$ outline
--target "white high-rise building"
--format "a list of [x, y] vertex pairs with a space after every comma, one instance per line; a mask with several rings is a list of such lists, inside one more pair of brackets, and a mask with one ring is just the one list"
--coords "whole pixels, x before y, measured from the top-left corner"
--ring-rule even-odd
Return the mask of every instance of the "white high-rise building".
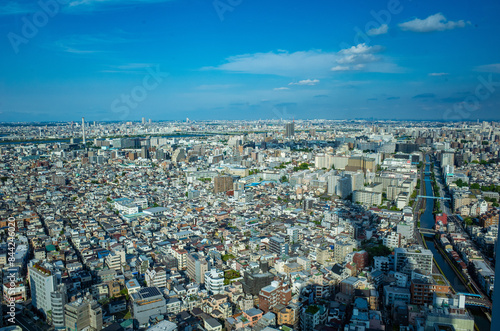
[[52, 302], [51, 293], [56, 291], [61, 278], [60, 272], [56, 272], [55, 268], [51, 264], [47, 263], [43, 264], [35, 260], [31, 262], [31, 264], [28, 268], [32, 302], [32, 305], [37, 309], [45, 314], [50, 311], [52, 311]]
[[83, 116], [82, 118], [82, 138], [84, 146], [86, 142], [85, 129], [85, 120]]
[[213, 294], [222, 294], [224, 291], [224, 274], [221, 270], [215, 269], [213, 269], [205, 273], [205, 286], [207, 290], [208, 291]]
[[433, 255], [432, 251], [429, 250], [422, 247], [416, 247], [412, 248], [395, 248], [394, 253], [395, 251], [395, 271], [410, 274], [417, 269], [423, 274], [431, 274], [432, 271]]

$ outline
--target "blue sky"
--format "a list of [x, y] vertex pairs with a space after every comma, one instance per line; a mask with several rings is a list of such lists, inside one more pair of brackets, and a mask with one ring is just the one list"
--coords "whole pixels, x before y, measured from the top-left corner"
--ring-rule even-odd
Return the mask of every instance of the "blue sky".
[[203, 119], [340, 119], [349, 118], [465, 120], [485, 119], [500, 120], [500, 83], [499, 2], [491, 0], [478, 2], [458, 0], [429, 1], [393, 0], [380, 1], [212, 0], [55, 0], [25, 1], [5, 0], [0, 5], [0, 121], [72, 121], [84, 116], [89, 120], [137, 120], [144, 117], [156, 120]]

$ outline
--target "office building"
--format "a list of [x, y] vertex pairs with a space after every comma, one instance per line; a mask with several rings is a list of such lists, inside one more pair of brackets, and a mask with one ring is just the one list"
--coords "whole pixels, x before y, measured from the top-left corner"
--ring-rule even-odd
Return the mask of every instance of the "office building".
[[287, 255], [289, 250], [289, 246], [283, 238], [274, 236], [270, 238], [269, 239], [269, 250], [270, 252], [278, 255], [278, 256]]
[[130, 298], [131, 300], [131, 312], [134, 319], [139, 327], [149, 325], [150, 317], [154, 315], [163, 315], [167, 313], [167, 307], [165, 298], [157, 287], [147, 287], [139, 290], [138, 292], [131, 294]]
[[208, 262], [202, 256], [197, 253], [187, 254], [187, 273], [190, 278], [194, 281], [199, 284], [205, 284], [205, 273], [209, 270]]
[[405, 273], [409, 275], [415, 270], [417, 270], [422, 274], [430, 275], [432, 271], [433, 255], [431, 251], [422, 247], [416, 247], [412, 248], [394, 248], [395, 256], [395, 261], [394, 270], [396, 271]]
[[82, 331], [80, 330], [96, 331], [101, 330], [103, 325], [103, 319], [102, 310], [99, 304], [94, 300], [87, 298], [83, 299], [81, 298], [77, 300], [67, 304], [65, 306], [64, 314], [66, 330], [69, 331]]
[[33, 260], [28, 268], [30, 288], [31, 290], [32, 305], [46, 316], [49, 311], [52, 311], [52, 306], [51, 293], [57, 290], [57, 286], [59, 285], [61, 277], [60, 273], [56, 273], [55, 267], [48, 263], [42, 264]]

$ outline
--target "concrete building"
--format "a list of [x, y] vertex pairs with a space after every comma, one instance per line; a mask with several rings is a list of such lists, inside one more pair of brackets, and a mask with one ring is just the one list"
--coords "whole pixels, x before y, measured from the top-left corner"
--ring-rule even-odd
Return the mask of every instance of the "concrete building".
[[101, 330], [103, 325], [103, 318], [101, 306], [96, 301], [89, 299], [81, 299], [81, 298], [65, 305], [65, 312], [64, 314], [66, 330], [71, 331], [79, 331], [83, 330], [96, 331]]
[[229, 191], [233, 189], [233, 180], [231, 176], [218, 176], [213, 179], [214, 181], [214, 193], [216, 194]]
[[360, 203], [361, 204], [370, 206], [374, 205], [379, 206], [382, 202], [382, 194], [378, 192], [373, 192], [365, 190], [359, 190], [353, 192], [353, 196], [352, 201], [356, 203]]
[[444, 276], [440, 274], [432, 274], [431, 276], [424, 279], [422, 278], [416, 278], [411, 280], [411, 285], [410, 289], [411, 293], [411, 303], [419, 305], [429, 305], [433, 303], [434, 299], [434, 295], [439, 293], [444, 294], [450, 293], [450, 285]]
[[146, 270], [145, 276], [145, 280], [148, 287], [152, 287], [165, 288], [167, 285], [167, 281], [166, 272], [164, 268], [157, 267], [153, 269], [148, 268], [148, 270]]
[[259, 309], [263, 310], [266, 313], [272, 310], [275, 306], [280, 305], [287, 306], [292, 299], [292, 295], [291, 290], [288, 285], [282, 281], [274, 281], [268, 286], [262, 288], [259, 294]]
[[354, 247], [351, 243], [344, 243], [340, 242], [335, 244], [334, 249], [334, 258], [335, 262], [340, 263], [344, 262], [345, 259], [347, 255], [348, 254], [352, 252]]
[[192, 253], [187, 255], [187, 273], [190, 278], [199, 284], [205, 284], [205, 274], [209, 268], [208, 263], [204, 257], [196, 253]]
[[411, 294], [409, 289], [408, 288], [404, 288], [392, 286], [384, 286], [383, 290], [384, 294], [384, 296], [383, 301], [385, 306], [391, 306], [393, 305], [395, 301], [400, 301], [409, 304], [411, 300]]
[[431, 251], [422, 247], [417, 247], [415, 248], [395, 248], [395, 263], [394, 270], [400, 272], [408, 274], [415, 270], [420, 270], [420, 273], [425, 274], [431, 274], [432, 270], [433, 255]]
[[300, 316], [300, 326], [302, 331], [314, 330], [316, 326], [321, 325], [326, 323], [327, 312], [326, 308], [322, 305], [312, 305], [302, 308]]
[[31, 290], [32, 305], [46, 316], [49, 311], [52, 311], [51, 293], [57, 290], [57, 287], [60, 282], [60, 274], [56, 272], [55, 268], [51, 265], [47, 263], [43, 264], [33, 261], [28, 268], [30, 288]]
[[131, 310], [133, 318], [137, 321], [137, 326], [147, 326], [149, 323], [150, 317], [154, 315], [163, 315], [167, 313], [167, 307], [165, 298], [157, 287], [148, 287], [140, 289], [137, 293], [134, 293], [130, 296], [132, 309]]
[[295, 133], [294, 126], [294, 122], [290, 123], [287, 123], [285, 126], [285, 137], [293, 137]]
[[269, 239], [269, 250], [270, 252], [278, 255], [278, 256], [287, 255], [288, 253], [289, 248], [288, 243], [287, 244], [284, 238], [274, 236], [270, 238]]
[[207, 290], [208, 291], [213, 294], [222, 294], [224, 291], [224, 273], [221, 271], [217, 269], [213, 269], [205, 273], [205, 286]]
[[55, 330], [65, 330], [65, 306], [67, 303], [67, 287], [63, 284], [59, 284], [56, 291], [51, 293], [51, 304], [52, 308], [50, 317], [52, 321], [52, 325], [54, 326]]

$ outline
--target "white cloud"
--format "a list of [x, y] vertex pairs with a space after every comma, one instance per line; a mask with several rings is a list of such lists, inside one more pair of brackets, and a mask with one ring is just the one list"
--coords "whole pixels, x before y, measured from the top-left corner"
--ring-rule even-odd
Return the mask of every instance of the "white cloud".
[[497, 64], [492, 64], [479, 66], [475, 68], [476, 71], [485, 72], [500, 73], [500, 63], [495, 63]]
[[278, 88], [274, 88], [275, 91], [288, 90], [290, 89], [287, 87], [280, 87]]
[[405, 31], [410, 31], [424, 33], [429, 32], [451, 30], [457, 28], [463, 28], [471, 22], [462, 20], [456, 21], [448, 21], [442, 13], [438, 13], [428, 17], [424, 19], [420, 19], [416, 18], [410, 21], [399, 24], [400, 28]]
[[218, 70], [238, 73], [261, 74], [266, 74], [284, 76], [288, 77], [295, 76], [304, 76], [308, 75], [323, 76], [327, 74], [328, 70], [335, 62], [338, 56], [333, 52], [325, 52], [318, 50], [312, 50], [308, 51], [300, 51], [292, 53], [280, 51], [279, 53], [274, 52], [247, 54], [233, 56], [226, 59], [226, 63], [213, 67], [205, 67], [201, 70]]
[[345, 71], [350, 70], [354, 71], [381, 72], [401, 72], [401, 68], [394, 64], [390, 63], [388, 58], [381, 56], [375, 56], [374, 54], [382, 51], [384, 47], [378, 46], [369, 46], [365, 44], [361, 44], [335, 52], [326, 52], [319, 50], [301, 51], [290, 53], [285, 51], [262, 53], [246, 54], [229, 57], [223, 64], [216, 66], [204, 67], [200, 70], [217, 70], [238, 73], [275, 75], [288, 77], [307, 76], [315, 76], [318, 78], [328, 77], [332, 71]]
[[337, 53], [347, 55], [353, 54], [356, 55], [363, 54], [367, 54], [380, 52], [383, 48], [384, 47], [378, 45], [370, 46], [369, 46], [364, 43], [359, 44], [346, 49], [341, 50]]
[[388, 25], [386, 24], [382, 24], [380, 27], [371, 29], [367, 31], [367, 35], [371, 36], [382, 35], [387, 33], [388, 31]]
[[307, 80], [302, 80], [296, 83], [292, 82], [288, 84], [291, 85], [307, 85], [311, 86], [316, 85], [321, 81], [317, 79], [310, 80], [312, 79], [305, 79]]
[[429, 73], [429, 76], [445, 76], [449, 75], [449, 73], [441, 72], [437, 73]]
[[331, 71], [347, 71], [351, 70], [349, 66], [342, 66], [338, 65], [336, 66], [332, 68], [331, 67]]
[[394, 64], [388, 62], [387, 59], [380, 56], [375, 56], [374, 54], [382, 51], [384, 47], [377, 45], [373, 46], [369, 46], [364, 43], [339, 51], [338, 54], [338, 58], [336, 61], [337, 65], [331, 68], [331, 71], [361, 71], [361, 70], [369, 72], [401, 72], [401, 68], [399, 68]]

